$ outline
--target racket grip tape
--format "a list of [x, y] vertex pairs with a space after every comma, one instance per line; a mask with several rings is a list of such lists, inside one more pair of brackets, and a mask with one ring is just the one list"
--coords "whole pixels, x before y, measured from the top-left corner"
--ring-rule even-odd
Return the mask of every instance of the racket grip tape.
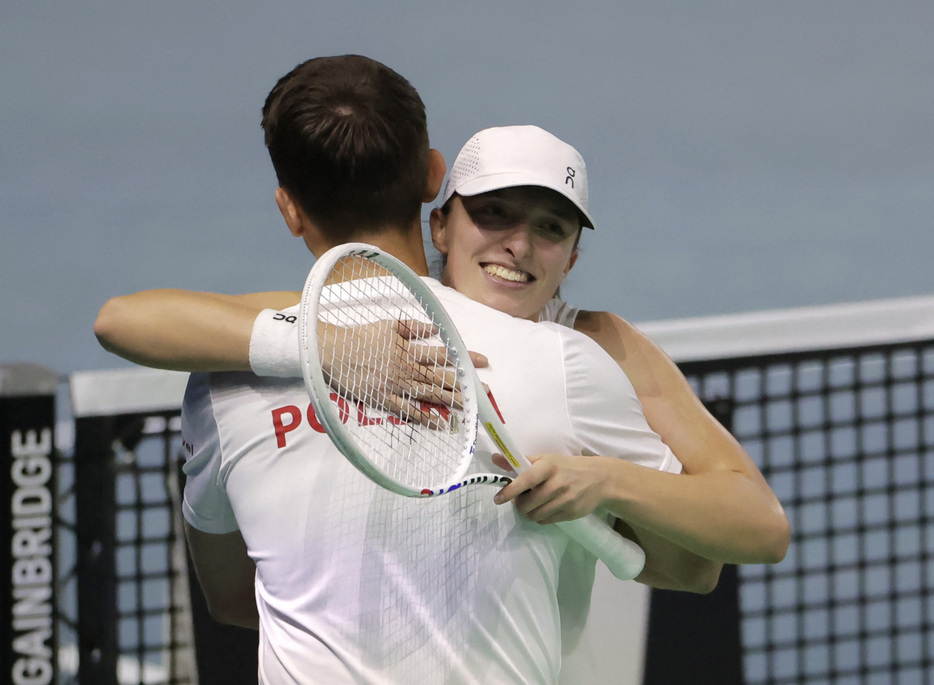
[[630, 580], [639, 575], [645, 566], [645, 553], [637, 544], [625, 538], [602, 520], [593, 515], [581, 518], [556, 523], [562, 530], [603, 562], [614, 576], [621, 580]]

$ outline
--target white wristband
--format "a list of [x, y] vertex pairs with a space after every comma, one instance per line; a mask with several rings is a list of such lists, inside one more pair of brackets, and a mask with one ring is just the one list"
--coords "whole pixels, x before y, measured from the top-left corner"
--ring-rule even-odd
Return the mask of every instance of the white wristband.
[[288, 377], [302, 377], [299, 347], [297, 317], [272, 309], [264, 309], [255, 319], [250, 340], [249, 359], [251, 368], [257, 376]]

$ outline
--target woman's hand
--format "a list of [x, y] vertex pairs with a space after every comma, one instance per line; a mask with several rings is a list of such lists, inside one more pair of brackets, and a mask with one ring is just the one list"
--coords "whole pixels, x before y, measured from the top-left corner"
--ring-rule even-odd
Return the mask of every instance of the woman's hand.
[[[462, 400], [457, 383], [457, 372], [444, 347], [425, 342], [435, 332], [430, 324], [402, 320], [389, 320], [349, 327], [319, 325], [318, 329], [322, 368], [329, 385], [343, 395], [406, 419], [429, 425], [436, 415], [430, 411], [430, 405], [434, 404], [460, 408]], [[484, 367], [488, 362], [482, 354], [470, 352], [474, 366]]]
[[[499, 491], [493, 500], [499, 505], [514, 501], [517, 509], [531, 520], [538, 523], [547, 524], [579, 518], [592, 513], [604, 503], [604, 485], [607, 480], [606, 470], [609, 460], [603, 457], [540, 454], [528, 457], [532, 466]], [[494, 464], [509, 471], [509, 464], [502, 455], [496, 454], [493, 458]]]

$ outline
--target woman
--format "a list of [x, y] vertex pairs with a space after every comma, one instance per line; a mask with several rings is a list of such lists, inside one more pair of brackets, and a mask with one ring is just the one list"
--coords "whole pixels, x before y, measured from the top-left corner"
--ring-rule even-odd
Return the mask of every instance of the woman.
[[[594, 226], [587, 209], [586, 166], [577, 151], [538, 127], [506, 127], [482, 131], [465, 145], [454, 164], [441, 207], [431, 211], [432, 241], [445, 259], [443, 281], [480, 302], [524, 319], [555, 318], [590, 336], [613, 357], [629, 377], [644, 407], [646, 419], [684, 464], [683, 476], [673, 477], [602, 457], [532, 456], [535, 466], [497, 494], [497, 503], [512, 502], [532, 519], [544, 523], [586, 515], [602, 504], [633, 525], [667, 539], [701, 557], [719, 563], [773, 563], [783, 559], [789, 540], [788, 522], [776, 498], [742, 447], [705, 409], [673, 362], [655, 345], [624, 320], [608, 312], [578, 312], [552, 299], [576, 260], [581, 228]], [[257, 369], [249, 360], [251, 331], [259, 309], [288, 307], [298, 302], [296, 292], [230, 296], [174, 291], [152, 291], [112, 300], [103, 307], [94, 328], [104, 347], [132, 361], [146, 365], [193, 371]], [[692, 588], [649, 569], [638, 579], [650, 585], [706, 592], [717, 584], [718, 565]]]
[[555, 321], [589, 335], [615, 359], [633, 383], [648, 422], [681, 460], [686, 478], [670, 478], [613, 461], [538, 455], [554, 463], [555, 468], [531, 470], [521, 475], [497, 496], [497, 502], [512, 501], [533, 520], [546, 523], [584, 515], [604, 501], [607, 490], [614, 493], [614, 513], [669, 539], [702, 557], [727, 563], [775, 563], [784, 557], [790, 533], [782, 508], [762, 476], [738, 442], [710, 415], [673, 362], [653, 343], [628, 322], [609, 312], [579, 311], [552, 297], [577, 259], [581, 227], [594, 227], [587, 209], [586, 169], [580, 155], [570, 146], [535, 126], [484, 129], [467, 143], [453, 164], [441, 207], [430, 212], [432, 242], [444, 258], [444, 283], [483, 303], [518, 317]]

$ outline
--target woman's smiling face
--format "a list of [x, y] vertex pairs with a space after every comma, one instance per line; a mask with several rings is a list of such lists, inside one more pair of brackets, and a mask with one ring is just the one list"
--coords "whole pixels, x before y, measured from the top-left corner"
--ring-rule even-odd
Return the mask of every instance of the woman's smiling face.
[[446, 259], [443, 282], [476, 301], [517, 317], [536, 320], [540, 311], [555, 294], [577, 257], [577, 243], [581, 228], [580, 217], [572, 202], [552, 190], [533, 186], [522, 186], [498, 190], [467, 197], [453, 195], [446, 210], [433, 209], [430, 220], [433, 244]]

